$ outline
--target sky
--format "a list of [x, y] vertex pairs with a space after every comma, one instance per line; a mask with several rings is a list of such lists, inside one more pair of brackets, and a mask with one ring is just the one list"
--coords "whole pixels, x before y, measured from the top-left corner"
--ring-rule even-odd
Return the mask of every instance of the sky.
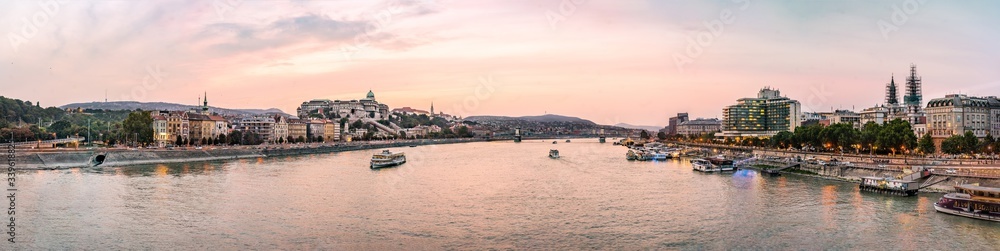
[[857, 110], [883, 103], [885, 85], [893, 75], [900, 86], [914, 63], [923, 79], [924, 101], [953, 93], [986, 96], [1000, 96], [1000, 15], [1000, 2], [915, 0], [877, 1], [769, 1], [747, 0], [688, 1], [566, 0], [484, 0], [253, 1], [227, 0], [177, 1], [31, 1], [9, 0], [0, 2], [0, 30], [6, 39], [0, 43], [0, 95], [55, 106], [80, 102], [127, 100], [195, 104], [206, 91], [211, 106], [231, 108], [278, 108], [292, 114], [300, 103], [312, 99], [362, 99], [369, 90], [392, 108], [407, 107], [428, 110], [433, 101], [436, 110], [455, 115], [526, 115], [555, 114], [581, 117], [602, 124], [664, 125], [677, 112], [688, 112], [692, 118], [720, 117], [723, 107], [743, 97], [753, 97], [763, 87], [772, 87], [803, 104], [803, 111]]

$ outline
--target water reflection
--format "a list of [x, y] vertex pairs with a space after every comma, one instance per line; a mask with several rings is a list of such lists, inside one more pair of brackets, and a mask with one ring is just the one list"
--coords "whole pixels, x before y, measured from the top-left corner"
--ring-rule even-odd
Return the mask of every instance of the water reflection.
[[821, 201], [823, 208], [823, 220], [828, 228], [836, 228], [836, 214], [837, 196], [838, 192], [837, 190], [837, 186], [831, 185], [826, 185], [821, 190]]
[[933, 212], [932, 203], [940, 194], [905, 198], [859, 192], [857, 185], [798, 176], [766, 177], [750, 169], [716, 175], [694, 172], [687, 161], [625, 162], [621, 146], [599, 145], [608, 151], [587, 149], [596, 146], [575, 143], [558, 145], [567, 158], [556, 162], [544, 156], [552, 144], [475, 143], [416, 148], [406, 165], [372, 171], [367, 166], [371, 153], [364, 151], [262, 159], [257, 158], [228, 161], [86, 169], [79, 172], [57, 171], [26, 172], [23, 182], [24, 207], [32, 212], [23, 217], [33, 246], [16, 250], [57, 249], [178, 249], [185, 250], [222, 249], [345, 249], [486, 249], [506, 247], [513, 249], [717, 249], [756, 250], [820, 249], [854, 250], [865, 249], [989, 250], [999, 245], [1000, 228], [993, 224]]

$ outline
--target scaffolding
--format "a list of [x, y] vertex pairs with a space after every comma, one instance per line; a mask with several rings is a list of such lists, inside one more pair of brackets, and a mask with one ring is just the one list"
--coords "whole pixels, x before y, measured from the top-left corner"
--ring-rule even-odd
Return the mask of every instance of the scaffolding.
[[898, 88], [896, 84], [894, 82], [894, 75], [891, 79], [890, 84], [889, 82], [886, 86], [886, 95], [885, 102], [886, 106], [895, 106], [899, 104]]

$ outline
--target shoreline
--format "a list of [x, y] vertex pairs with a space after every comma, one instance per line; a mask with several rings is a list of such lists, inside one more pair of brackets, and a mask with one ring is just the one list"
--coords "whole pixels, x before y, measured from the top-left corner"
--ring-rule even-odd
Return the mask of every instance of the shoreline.
[[[43, 170], [64, 170], [78, 168], [124, 167], [131, 166], [157, 164], [199, 162], [256, 158], [318, 154], [384, 148], [480, 142], [501, 141], [476, 138], [464, 138], [460, 139], [437, 139], [415, 140], [372, 143], [342, 143], [315, 145], [279, 145], [275, 146], [217, 147], [207, 147], [203, 149], [162, 150], [156, 149], [104, 149], [61, 151], [44, 151], [22, 152], [17, 153], [17, 164], [14, 169], [20, 171]], [[93, 166], [99, 156], [104, 159], [101, 165]]]

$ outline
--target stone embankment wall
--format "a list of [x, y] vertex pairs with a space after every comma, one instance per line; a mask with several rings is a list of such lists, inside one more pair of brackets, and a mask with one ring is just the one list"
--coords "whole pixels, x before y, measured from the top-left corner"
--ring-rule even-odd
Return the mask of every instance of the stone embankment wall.
[[[862, 177], [898, 177], [909, 174], [904, 172], [901, 168], [854, 167], [842, 166], [826, 166], [814, 164], [802, 164], [800, 169], [810, 171], [822, 176], [851, 182], [860, 183]], [[995, 178], [975, 177], [967, 176], [959, 174], [953, 175], [943, 174], [936, 172], [928, 178], [916, 180], [923, 183], [932, 177], [947, 177], [949, 180], [924, 188], [928, 191], [935, 191], [939, 192], [954, 191], [954, 186], [960, 184], [970, 184], [977, 183], [984, 186], [996, 187], [1000, 187], [1000, 179]], [[773, 165], [778, 166], [786, 165], [781, 162], [774, 162]]]
[[441, 139], [439, 140], [423, 140], [365, 144], [343, 144], [308, 146], [302, 145], [293, 147], [285, 146], [266, 148], [234, 149], [174, 150], [109, 150], [46, 152], [16, 152], [16, 169], [26, 170], [80, 168], [91, 167], [99, 155], [105, 156], [104, 162], [99, 166], [122, 166], [152, 164], [208, 161], [276, 156], [283, 156], [326, 153], [392, 147], [403, 147], [413, 145], [424, 145], [461, 143], [485, 141], [481, 139]]

